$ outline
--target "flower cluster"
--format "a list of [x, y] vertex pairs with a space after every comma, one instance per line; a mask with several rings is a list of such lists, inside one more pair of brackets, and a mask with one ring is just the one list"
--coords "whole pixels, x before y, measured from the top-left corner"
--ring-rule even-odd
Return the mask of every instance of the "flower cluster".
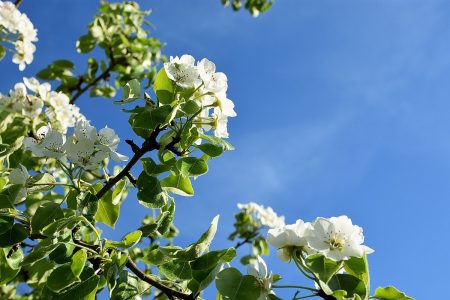
[[51, 126], [43, 126], [38, 130], [35, 138], [27, 137], [24, 142], [27, 150], [31, 150], [33, 154], [39, 157], [49, 157], [64, 160], [66, 156], [71, 163], [89, 170], [97, 169], [106, 158], [110, 158], [118, 162], [127, 160], [127, 157], [116, 152], [120, 140], [114, 130], [106, 127], [98, 131], [86, 121], [81, 121], [76, 124], [73, 134], [67, 137], [66, 135], [60, 132], [52, 130]]
[[369, 254], [374, 251], [363, 244], [364, 240], [363, 231], [361, 227], [352, 224], [352, 220], [345, 216], [325, 218], [318, 218], [312, 223], [306, 222], [299, 220], [294, 224], [287, 225], [269, 230], [267, 240], [271, 244], [279, 249], [278, 254], [281, 259], [285, 261], [290, 260], [295, 250], [300, 249], [307, 254], [312, 254], [319, 253], [330, 259], [337, 261], [347, 260], [351, 257], [361, 257], [365, 254]]
[[237, 207], [253, 217], [261, 226], [266, 226], [270, 228], [276, 228], [283, 227], [285, 224], [284, 220], [284, 216], [279, 216], [275, 213], [271, 207], [266, 208], [254, 202], [252, 202], [245, 204], [238, 204]]
[[42, 113], [44, 106], [46, 107], [45, 114], [51, 124], [61, 132], [65, 133], [69, 127], [73, 127], [78, 122], [86, 119], [79, 111], [78, 107], [70, 103], [68, 96], [61, 92], [52, 91], [49, 83], [40, 84], [35, 78], [23, 78], [24, 82], [18, 83], [14, 86], [14, 90], [11, 90], [8, 95], [0, 95], [0, 108], [3, 110], [23, 115], [31, 119], [35, 119]]
[[213, 129], [216, 136], [222, 138], [228, 138], [229, 135], [227, 129], [228, 117], [234, 117], [237, 115], [234, 109], [234, 104], [232, 100], [228, 99], [226, 94], [228, 86], [227, 81], [227, 76], [221, 72], [216, 72], [216, 67], [214, 63], [205, 58], [196, 64], [195, 59], [189, 55], [184, 55], [180, 57], [170, 57], [170, 61], [164, 64], [164, 68], [167, 75], [178, 86], [185, 89], [190, 88], [195, 89], [194, 98], [203, 109], [196, 119], [196, 123], [202, 129], [206, 131]]
[[21, 71], [25, 69], [26, 64], [30, 64], [33, 60], [33, 55], [36, 49], [35, 45], [32, 43], [37, 41], [37, 31], [27, 16], [19, 11], [13, 3], [8, 1], [0, 1], [0, 41], [4, 39], [7, 40], [15, 40], [13, 42], [16, 52], [13, 57], [13, 62], [19, 65]]

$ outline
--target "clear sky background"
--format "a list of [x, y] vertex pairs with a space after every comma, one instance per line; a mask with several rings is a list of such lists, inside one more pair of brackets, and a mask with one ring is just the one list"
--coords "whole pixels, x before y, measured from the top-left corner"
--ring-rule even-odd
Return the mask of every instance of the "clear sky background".
[[[221, 213], [220, 227], [213, 248], [218, 249], [234, 245], [225, 239], [232, 230], [233, 217], [238, 202], [254, 201], [271, 206], [291, 224], [299, 217], [309, 222], [318, 216], [328, 217], [346, 214], [364, 229], [367, 244], [377, 251], [369, 257], [373, 287], [392, 284], [418, 299], [444, 299], [450, 265], [450, 183], [450, 2], [433, 0], [279, 0], [269, 12], [255, 19], [246, 12], [235, 13], [221, 7], [218, 0], [140, 1], [142, 7], [155, 9], [149, 20], [157, 27], [153, 34], [168, 45], [163, 49], [166, 55], [191, 54], [198, 59], [208, 57], [229, 77], [229, 97], [235, 101], [238, 117], [229, 121], [230, 140], [237, 149], [210, 163], [210, 172], [194, 181], [196, 195], [192, 198], [178, 197], [175, 223], [183, 232], [177, 243], [185, 245], [196, 240], [216, 213]], [[88, 56], [76, 54], [74, 41], [83, 34], [97, 7], [97, 1], [25, 0], [21, 7], [38, 28], [39, 39], [35, 62], [20, 74], [9, 55], [1, 64], [0, 92], [6, 93], [22, 76], [31, 76], [55, 59], [72, 59], [83, 69]], [[96, 127], [109, 126], [117, 130], [122, 139], [132, 137], [125, 115], [109, 100], [82, 97], [77, 103]], [[106, 231], [107, 237], [118, 238], [136, 228], [146, 212], [132, 195], [124, 203], [116, 232]], [[294, 283], [301, 277], [294, 266], [280, 263], [273, 252], [267, 260], [270, 269], [286, 276], [285, 283]], [[131, 154], [125, 143], [120, 146], [121, 152]], [[282, 296], [289, 300], [293, 292]]]

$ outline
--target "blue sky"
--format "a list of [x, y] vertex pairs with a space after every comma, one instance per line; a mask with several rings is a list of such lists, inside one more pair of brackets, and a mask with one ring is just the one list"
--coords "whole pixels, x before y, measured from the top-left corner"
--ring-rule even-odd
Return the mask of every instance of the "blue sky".
[[[176, 225], [183, 231], [178, 243], [185, 245], [195, 240], [217, 213], [221, 214], [220, 227], [214, 249], [230, 246], [225, 237], [232, 231], [233, 216], [238, 202], [256, 201], [271, 206], [291, 223], [300, 218], [309, 221], [318, 216], [348, 215], [365, 230], [366, 244], [377, 251], [370, 256], [372, 287], [393, 284], [418, 299], [439, 299], [447, 279], [447, 271], [450, 266], [449, 242], [450, 184], [450, 83], [450, 5], [449, 1], [385, 0], [356, 1], [279, 0], [269, 12], [255, 19], [245, 12], [235, 13], [220, 6], [219, 1], [183, 0], [141, 1], [143, 7], [155, 9], [149, 19], [156, 27], [155, 36], [168, 44], [163, 51], [168, 55], [192, 54], [196, 58], [208, 57], [229, 77], [229, 97], [235, 101], [238, 117], [229, 122], [230, 140], [237, 148], [211, 163], [209, 173], [195, 181], [196, 197], [177, 199]], [[31, 76], [53, 60], [65, 57], [81, 64], [88, 58], [75, 52], [75, 43], [96, 11], [97, 2], [89, 0], [69, 1], [46, 0], [36, 1], [25, 0], [21, 7], [29, 16], [39, 31], [39, 41], [34, 63], [21, 74], [14, 65], [5, 60], [1, 62], [0, 90], [5, 93], [23, 76]], [[123, 139], [131, 136], [125, 117], [109, 100], [83, 98], [77, 103], [97, 127], [107, 125], [117, 130]], [[107, 236], [117, 238], [136, 227], [146, 211], [131, 197], [125, 201], [116, 232], [106, 231]], [[294, 266], [280, 263], [273, 254], [267, 261], [271, 269], [284, 275], [287, 283], [293, 283], [300, 277]], [[121, 145], [122, 152], [129, 153], [126, 145]]]

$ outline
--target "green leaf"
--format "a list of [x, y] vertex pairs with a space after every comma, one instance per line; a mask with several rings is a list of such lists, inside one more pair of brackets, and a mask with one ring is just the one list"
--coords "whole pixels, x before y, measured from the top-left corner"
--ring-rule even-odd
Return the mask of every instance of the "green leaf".
[[194, 195], [194, 191], [191, 183], [188, 177], [186, 177], [180, 174], [179, 175], [175, 174], [172, 173], [172, 174], [160, 181], [161, 186], [165, 190], [172, 193], [184, 196], [192, 196]]
[[18, 249], [12, 253], [12, 254], [9, 258], [7, 257], [9, 252], [10, 248], [4, 248], [0, 250], [0, 284], [2, 285], [10, 282], [20, 271], [20, 264], [24, 256], [22, 250]]
[[189, 100], [182, 106], [182, 110], [188, 115], [191, 115], [197, 113], [201, 108], [198, 103], [197, 101], [193, 100]]
[[138, 80], [134, 79], [130, 81], [123, 87], [122, 94], [122, 100], [120, 101], [115, 101], [116, 104], [122, 104], [131, 102], [137, 99], [141, 98], [141, 88], [140, 83]]
[[74, 276], [79, 277], [82, 272], [85, 265], [87, 259], [87, 255], [86, 250], [82, 249], [80, 249], [73, 255], [71, 265], [71, 269]]
[[82, 282], [76, 284], [67, 291], [62, 294], [58, 295], [58, 299], [65, 300], [71, 300], [75, 299], [80, 300], [95, 300], [96, 296], [97, 288], [100, 280], [100, 276], [94, 274], [86, 279], [83, 279]]
[[36, 211], [31, 220], [31, 223], [33, 232], [38, 232], [48, 225], [52, 223], [56, 220], [63, 218], [64, 214], [59, 204], [50, 202], [43, 205], [39, 207]]
[[54, 269], [48, 278], [47, 283], [47, 287], [54, 292], [58, 292], [72, 284], [80, 281], [79, 277], [74, 275], [71, 269], [71, 265], [69, 264], [64, 264]]
[[142, 231], [137, 230], [130, 233], [125, 236], [122, 240], [118, 242], [116, 241], [111, 241], [107, 240], [106, 243], [106, 247], [109, 248], [115, 247], [122, 248], [122, 249], [129, 248], [135, 245], [139, 242], [142, 235]]
[[96, 45], [96, 41], [93, 36], [89, 33], [80, 37], [76, 44], [77, 51], [81, 53], [88, 53], [92, 51], [95, 47]]
[[93, 87], [90, 91], [90, 96], [93, 97], [99, 97], [112, 98], [115, 96], [116, 92], [115, 88], [106, 83], [103, 85], [98, 85]]
[[54, 183], [56, 182], [55, 178], [51, 175], [46, 173], [42, 173], [44, 174], [40, 174], [33, 176], [28, 180], [27, 185], [27, 189], [29, 193], [43, 192], [48, 191], [54, 188]]
[[337, 262], [332, 260], [325, 257], [321, 254], [314, 254], [316, 255], [311, 255], [306, 258], [305, 262], [307, 266], [311, 271], [315, 273], [318, 278], [324, 282], [328, 282], [332, 276], [336, 274], [342, 266], [342, 262]]
[[199, 149], [204, 153], [211, 157], [215, 157], [219, 156], [223, 153], [224, 149], [222, 146], [218, 146], [213, 144], [205, 143], [207, 144], [202, 144], [195, 146]]
[[327, 283], [328, 287], [333, 291], [343, 290], [347, 292], [346, 297], [353, 297], [357, 295], [362, 299], [366, 299], [368, 291], [367, 290], [364, 282], [358, 278], [352, 275], [348, 274], [335, 274]]
[[0, 59], [1, 61], [4, 57], [6, 53], [6, 50], [4, 46], [2, 45], [0, 45]]
[[168, 78], [166, 72], [164, 68], [161, 68], [156, 77], [154, 85], [154, 90], [157, 97], [160, 103], [165, 104], [170, 104], [174, 99], [174, 85], [172, 81]]
[[7, 247], [21, 242], [24, 240], [28, 237], [28, 232], [26, 228], [22, 225], [21, 224], [15, 223], [10, 229], [2, 234], [0, 234], [0, 247]]
[[208, 166], [206, 162], [202, 159], [201, 159], [194, 157], [183, 157], [177, 161], [176, 165], [181, 174], [182, 175], [186, 177], [191, 176], [198, 176], [204, 174], [208, 171]]
[[168, 199], [168, 195], [162, 189], [159, 181], [156, 177], [147, 175], [145, 172], [142, 172], [138, 178], [137, 182], [137, 186], [138, 190], [137, 197], [140, 203], [145, 206], [149, 208], [161, 208], [166, 204]]
[[[351, 258], [345, 261], [344, 262], [344, 267], [346, 272], [357, 277], [365, 282], [366, 286], [369, 287], [369, 272], [367, 260], [367, 256], [365, 254], [364, 256], [360, 258], [356, 257], [349, 257]], [[367, 289], [370, 290], [370, 288]]]
[[167, 211], [164, 211], [158, 221], [158, 226], [157, 230], [160, 234], [164, 236], [165, 235], [169, 232], [171, 226], [174, 218], [175, 208], [175, 203], [173, 200]]
[[382, 287], [377, 288], [373, 297], [374, 298], [381, 300], [413, 300], [415, 299], [408, 296], [394, 287], [392, 286], [382, 288]]
[[191, 262], [192, 278], [188, 285], [192, 292], [196, 293], [208, 287], [222, 267], [222, 263], [229, 262], [236, 256], [236, 250], [233, 248], [223, 250], [219, 251], [212, 251], [207, 253], [203, 255]]
[[41, 260], [46, 257], [50, 255], [60, 244], [61, 243], [53, 243], [53, 241], [49, 239], [46, 240], [41, 242], [37, 245], [38, 246], [33, 247], [32, 251], [28, 254], [22, 262], [21, 265], [23, 266], [31, 264]]
[[10, 230], [14, 223], [14, 218], [9, 216], [1, 216], [0, 219], [0, 234], [2, 234]]
[[140, 299], [140, 296], [145, 292], [150, 290], [150, 285], [145, 282], [140, 280], [136, 275], [132, 274], [125, 270], [122, 270], [116, 283], [114, 287], [111, 292], [111, 300], [136, 299]]
[[170, 105], [165, 105], [160, 107], [154, 108], [147, 107], [143, 109], [138, 113], [131, 116], [129, 121], [135, 133], [140, 136], [144, 138], [149, 137], [152, 131], [166, 120], [167, 116], [171, 113], [172, 109]]
[[0, 209], [3, 208], [15, 208], [15, 201], [18, 197], [21, 190], [22, 190], [23, 186], [19, 184], [14, 184], [16, 185], [11, 185], [4, 189], [0, 192]]
[[70, 217], [63, 218], [57, 220], [43, 228], [42, 232], [43, 232], [44, 235], [49, 236], [54, 236], [59, 235], [60, 232], [67, 229], [68, 230], [73, 230], [71, 229], [80, 222], [84, 221], [84, 218], [80, 216], [72, 216]]
[[159, 266], [158, 268], [159, 272], [170, 280], [188, 280], [192, 278], [191, 270], [190, 265], [188, 261], [173, 261]]
[[105, 224], [114, 229], [116, 223], [119, 217], [120, 211], [120, 205], [113, 205], [113, 191], [108, 191], [98, 202], [98, 209], [94, 217], [96, 221], [101, 222]]
[[262, 288], [260, 284], [256, 278], [252, 276], [248, 275], [242, 275], [237, 269], [233, 268], [227, 268], [218, 273], [215, 281], [217, 289], [220, 294], [224, 300], [257, 300], [262, 292]]
[[87, 73], [88, 77], [92, 80], [94, 80], [97, 72], [98, 70], [98, 62], [92, 57], [88, 59], [88, 68]]
[[217, 230], [218, 221], [220, 216], [218, 214], [212, 221], [210, 226], [195, 243], [192, 244], [185, 249], [175, 251], [174, 256], [179, 259], [187, 260], [191, 261], [195, 259], [204, 253], [209, 247], [214, 237]]
[[235, 149], [230, 143], [220, 138], [213, 136], [202, 134], [200, 136], [203, 140], [207, 141], [212, 144], [218, 146], [222, 147], [225, 150], [230, 151]]
[[86, 217], [86, 219], [90, 221], [94, 221], [94, 218], [98, 208], [98, 198], [93, 194], [89, 192], [81, 199], [77, 208], [77, 215]]

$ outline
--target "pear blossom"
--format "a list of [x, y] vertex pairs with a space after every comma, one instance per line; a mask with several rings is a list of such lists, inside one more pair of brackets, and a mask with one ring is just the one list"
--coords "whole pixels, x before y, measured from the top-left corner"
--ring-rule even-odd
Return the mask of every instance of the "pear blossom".
[[222, 113], [228, 117], [235, 117], [238, 115], [237, 114], [234, 110], [235, 105], [234, 104], [232, 100], [228, 99], [225, 92], [222, 92], [215, 95], [218, 100], [218, 105]]
[[106, 127], [99, 131], [97, 139], [98, 147], [106, 147], [107, 152], [108, 152], [110, 157], [117, 162], [124, 161], [128, 160], [128, 157], [123, 155], [116, 152], [120, 139], [113, 129]]
[[23, 80], [26, 87], [33, 92], [43, 100], [46, 100], [49, 93], [51, 89], [51, 85], [49, 83], [45, 83], [41, 84], [37, 79], [33, 77], [29, 78], [24, 77]]
[[32, 43], [37, 41], [37, 31], [27, 16], [19, 11], [13, 2], [8, 1], [0, 1], [0, 29], [3, 29], [10, 38], [15, 37], [14, 45], [17, 52], [13, 56], [13, 62], [19, 65], [19, 70], [24, 70], [26, 65], [31, 63], [33, 60], [33, 55], [36, 49], [35, 45]]
[[95, 151], [94, 144], [88, 140], [84, 139], [79, 141], [74, 141], [74, 136], [68, 138], [67, 143], [65, 148], [67, 152], [67, 158], [73, 163], [79, 166], [81, 166], [89, 170], [97, 169], [101, 164], [103, 160], [107, 157], [107, 153], [100, 151]]
[[196, 86], [200, 84], [199, 73], [197, 68], [195, 65], [195, 60], [192, 56], [188, 55], [184, 55], [179, 58], [178, 56], [174, 57], [170, 57], [170, 61], [165, 63], [164, 64], [164, 68], [168, 77], [176, 83], [179, 87], [187, 88]]
[[267, 240], [268, 243], [274, 246], [278, 249], [278, 255], [281, 260], [286, 261], [291, 260], [292, 250], [296, 248], [301, 248], [308, 251], [307, 246], [307, 236], [309, 233], [311, 226], [310, 222], [305, 222], [299, 218], [294, 224], [284, 225], [284, 226], [271, 229], [268, 231]]
[[237, 204], [238, 208], [253, 216], [262, 226], [266, 226], [270, 228], [275, 228], [279, 227], [284, 226], [284, 216], [279, 216], [275, 213], [271, 207], [266, 208], [254, 202], [252, 202], [245, 204]]
[[272, 290], [272, 284], [274, 280], [272, 274], [268, 272], [267, 266], [264, 260], [258, 255], [257, 258], [257, 263], [252, 263], [248, 265], [248, 271], [247, 269], [248, 274], [258, 279], [263, 289], [258, 299], [256, 300], [267, 300], [271, 299], [268, 294], [274, 294]]
[[97, 130], [86, 121], [83, 121], [76, 124], [73, 136], [69, 138], [67, 144], [66, 143], [67, 156], [69, 160], [77, 165], [85, 167], [87, 169], [94, 169], [99, 167], [104, 159], [110, 157], [118, 162], [127, 160], [127, 157], [116, 152], [117, 147], [120, 140], [118, 136], [115, 133], [113, 129], [107, 128], [101, 129], [97, 135]]
[[228, 129], [227, 131], [228, 117], [224, 114], [223, 114], [221, 110], [217, 108], [214, 108], [214, 111], [212, 116], [214, 119], [214, 135], [221, 138], [228, 138], [229, 136]]
[[226, 91], [228, 86], [227, 83], [227, 77], [224, 73], [220, 72], [215, 73], [216, 67], [214, 63], [205, 58], [198, 63], [198, 72], [200, 77], [203, 81], [204, 85], [204, 89], [209, 92], [217, 93]]
[[323, 254], [326, 257], [336, 261], [346, 260], [353, 256], [354, 257], [361, 257], [365, 254], [369, 254], [373, 252], [372, 248], [362, 245], [364, 241], [363, 231], [361, 227], [352, 224], [351, 219], [346, 216], [338, 216], [340, 217], [324, 218], [317, 218], [312, 224], [311, 233], [307, 237], [307, 242], [309, 247], [318, 252]]
[[14, 87], [14, 90], [9, 91], [9, 95], [0, 95], [0, 108], [7, 111], [21, 114], [28, 117], [32, 118], [36, 118], [42, 111], [44, 103], [41, 99], [32, 96], [27, 94], [27, 90], [25, 84], [21, 83], [17, 83]]
[[24, 141], [25, 147], [28, 150], [32, 150], [33, 154], [39, 157], [43, 157], [62, 158], [65, 154], [64, 145], [66, 141], [66, 136], [59, 132], [55, 131], [49, 126], [42, 126], [37, 132], [37, 138], [26, 137]]
[[59, 92], [50, 91], [46, 97], [46, 101], [50, 107], [46, 112], [47, 116], [52, 120], [56, 121], [60, 130], [65, 133], [69, 127], [74, 127], [76, 123], [80, 121], [85, 120], [85, 118], [79, 111], [78, 107], [70, 103], [70, 99], [65, 93]]

